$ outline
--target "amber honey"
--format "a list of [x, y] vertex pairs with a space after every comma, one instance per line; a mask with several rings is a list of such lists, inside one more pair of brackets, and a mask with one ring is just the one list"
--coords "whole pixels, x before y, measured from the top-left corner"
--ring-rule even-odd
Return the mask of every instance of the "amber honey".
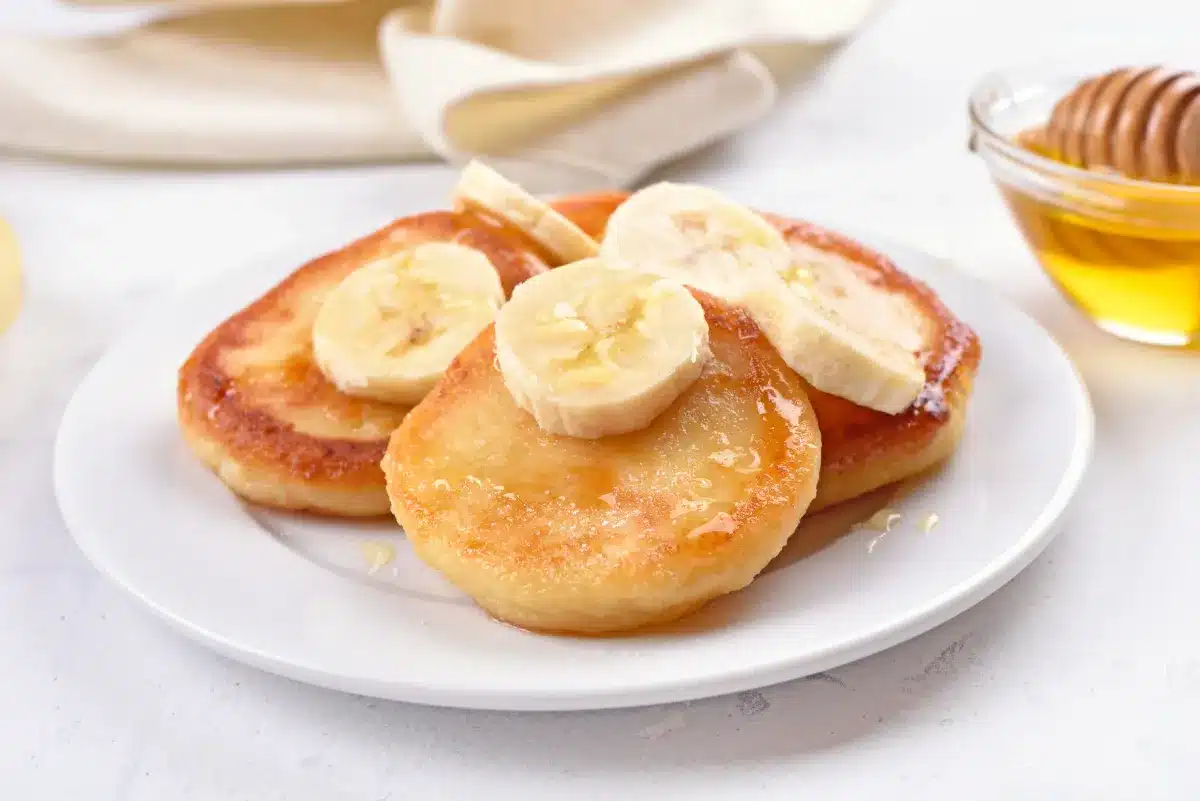
[[1009, 206], [1047, 273], [1082, 310], [1104, 327], [1121, 336], [1164, 344], [1189, 344], [1200, 338], [1200, 205], [1197, 209], [1198, 229], [1193, 237], [1159, 234], [1149, 235], [1138, 226], [1118, 227], [1102, 224], [1006, 188], [1004, 194]]
[[[1134, 193], [1122, 199], [1131, 216], [1127, 219], [1111, 214], [1100, 216], [1074, 209], [1060, 198], [1042, 199], [1013, 186], [999, 186], [1014, 217], [1045, 270], [1067, 296], [1101, 327], [1125, 338], [1166, 345], [1194, 345], [1200, 343], [1200, 196], [1191, 208], [1176, 206], [1172, 209], [1175, 225], [1158, 225], [1147, 215], [1136, 215], [1140, 199]], [[1177, 222], [1194, 218], [1195, 227]], [[1054, 156], [1033, 145], [1040, 155]], [[1150, 197], [1141, 206], [1154, 202]]]

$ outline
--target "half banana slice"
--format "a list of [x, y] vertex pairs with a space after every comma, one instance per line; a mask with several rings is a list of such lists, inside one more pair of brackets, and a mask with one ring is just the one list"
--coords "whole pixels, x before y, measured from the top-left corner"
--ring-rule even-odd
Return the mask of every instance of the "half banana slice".
[[474, 208], [487, 212], [523, 232], [562, 264], [598, 255], [598, 244], [592, 237], [546, 203], [484, 164], [473, 160], [464, 167], [452, 195], [455, 208]]
[[912, 350], [907, 350], [896, 341], [874, 333], [874, 326], [855, 326], [847, 323], [847, 318], [834, 312], [813, 295], [802, 290], [780, 291], [778, 285], [764, 282], [748, 289], [741, 299], [760, 328], [788, 364], [810, 384], [821, 391], [847, 399], [859, 405], [889, 414], [897, 414], [912, 405], [925, 385], [925, 373]]
[[324, 375], [345, 394], [410, 405], [417, 404], [439, 379], [455, 356], [494, 319], [505, 299], [500, 280], [489, 259], [479, 251], [459, 244], [426, 243], [373, 262], [351, 273], [329, 293], [316, 316], [313, 328], [313, 358]]
[[497, 317], [495, 329], [497, 361], [505, 383], [516, 403], [531, 413], [540, 428], [550, 433], [595, 439], [645, 428], [697, 379], [710, 355], [709, 331], [702, 307], [681, 283], [638, 270], [611, 259], [593, 258], [568, 264], [522, 283]]
[[877, 304], [872, 295], [887, 294], [848, 271], [838, 275], [838, 282], [822, 281], [808, 251], [794, 249], [775, 227], [758, 215], [709, 188], [685, 184], [658, 183], [633, 194], [611, 215], [601, 247], [602, 254], [672, 277], [740, 305], [748, 311], [786, 362], [816, 389], [892, 415], [905, 409], [916, 399], [925, 384], [925, 375], [907, 332], [869, 323], [870, 309]]

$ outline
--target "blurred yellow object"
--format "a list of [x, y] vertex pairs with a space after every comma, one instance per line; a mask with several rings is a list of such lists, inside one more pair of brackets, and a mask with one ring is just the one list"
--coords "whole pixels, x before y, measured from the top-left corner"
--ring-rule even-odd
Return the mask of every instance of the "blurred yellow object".
[[7, 329], [16, 317], [21, 304], [21, 276], [20, 255], [15, 235], [10, 227], [0, 218], [0, 333]]

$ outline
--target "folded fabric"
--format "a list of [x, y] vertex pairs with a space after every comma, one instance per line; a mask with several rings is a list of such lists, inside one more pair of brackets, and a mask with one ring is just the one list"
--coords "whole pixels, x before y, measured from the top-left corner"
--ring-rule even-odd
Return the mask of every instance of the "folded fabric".
[[[812, 65], [828, 47], [849, 35], [871, 12], [875, 0], [503, 0], [447, 0], [405, 3], [389, 0], [184, 0], [159, 5], [143, 22], [116, 33], [71, 38], [17, 37], [0, 38], [0, 147], [80, 158], [138, 162], [252, 165], [442, 158], [457, 162], [480, 155], [536, 190], [570, 191], [601, 185], [627, 185], [655, 167], [757, 120], [772, 106], [783, 72]], [[76, 0], [81, 6], [129, 5], [118, 0]]]

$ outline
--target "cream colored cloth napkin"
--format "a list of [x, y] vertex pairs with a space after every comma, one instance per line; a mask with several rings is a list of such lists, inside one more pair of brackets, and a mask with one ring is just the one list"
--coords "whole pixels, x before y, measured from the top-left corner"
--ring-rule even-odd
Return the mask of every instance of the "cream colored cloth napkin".
[[[143, 23], [118, 33], [83, 38], [0, 38], [0, 147], [106, 161], [233, 165], [259, 165], [443, 158], [455, 163], [480, 155], [537, 191], [558, 191], [633, 183], [648, 170], [747, 125], [771, 109], [779, 84], [814, 66], [826, 50], [864, 22], [877, 0], [444, 0], [406, 3], [400, 0], [180, 0], [162, 3]], [[75, 0], [80, 6], [131, 5], [121, 0]]]

